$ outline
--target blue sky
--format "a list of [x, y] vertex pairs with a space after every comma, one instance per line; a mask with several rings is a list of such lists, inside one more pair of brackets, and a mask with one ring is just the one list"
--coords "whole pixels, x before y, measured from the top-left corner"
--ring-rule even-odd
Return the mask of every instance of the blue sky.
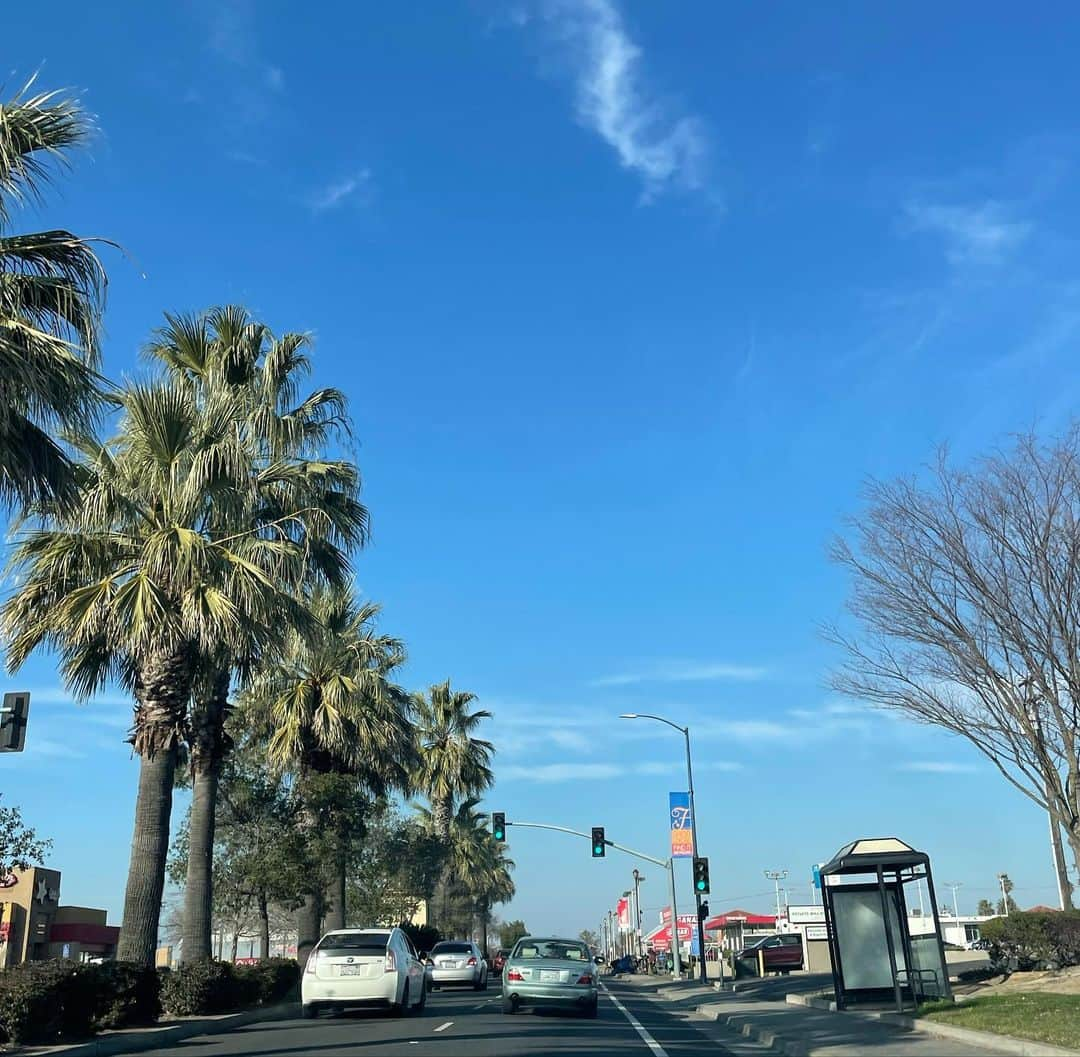
[[[662, 726], [614, 719], [623, 710], [660, 712], [694, 728], [701, 848], [712, 858], [713, 907], [771, 905], [764, 869], [785, 868], [805, 887], [811, 866], [857, 836], [895, 833], [932, 853], [938, 878], [962, 882], [961, 910], [993, 892], [996, 872], [1009, 871], [1022, 904], [1054, 901], [1044, 818], [958, 740], [836, 700], [826, 686], [834, 655], [818, 628], [841, 615], [846, 584], [826, 554], [867, 477], [917, 470], [946, 441], [961, 458], [1001, 442], [1011, 430], [1061, 428], [1076, 407], [1080, 294], [1075, 63], [1080, 17], [1070, 5], [1045, 5], [1019, 16], [1014, 5], [630, 4], [627, 0], [313, 5], [208, 3], [20, 6], [5, 14], [9, 90], [38, 68], [43, 87], [78, 86], [102, 133], [40, 215], [20, 218], [113, 238], [106, 363], [111, 374], [138, 371], [137, 350], [162, 313], [240, 300], [278, 330], [310, 330], [317, 338], [317, 382], [343, 386], [354, 409], [375, 541], [357, 564], [362, 589], [384, 604], [384, 627], [409, 641], [411, 686], [451, 677], [495, 712], [498, 784], [487, 803], [510, 817], [606, 828], [613, 839], [661, 853], [668, 790], [682, 788], [679, 737]], [[129, 706], [118, 697], [75, 710], [43, 657], [16, 679], [35, 693], [27, 753], [3, 759], [5, 791], [54, 842], [65, 901], [121, 908], [137, 768], [121, 741]], [[505, 912], [541, 930], [593, 927], [630, 881], [630, 859], [589, 860], [586, 841], [510, 830], [520, 895]], [[645, 869], [648, 914], [664, 901], [658, 871]]]

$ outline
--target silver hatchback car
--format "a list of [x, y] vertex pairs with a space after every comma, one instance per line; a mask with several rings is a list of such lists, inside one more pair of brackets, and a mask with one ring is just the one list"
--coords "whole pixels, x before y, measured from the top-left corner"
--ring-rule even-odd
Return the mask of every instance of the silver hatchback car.
[[506, 961], [503, 972], [502, 999], [502, 1013], [513, 1014], [523, 1007], [560, 1007], [579, 1011], [587, 1017], [596, 1018], [598, 1010], [598, 967], [588, 947], [579, 940], [548, 938], [524, 937], [516, 945]]
[[470, 986], [475, 990], [486, 990], [488, 982], [488, 965], [477, 945], [469, 941], [443, 941], [436, 944], [429, 953], [427, 961], [427, 971], [431, 988], [454, 986]]

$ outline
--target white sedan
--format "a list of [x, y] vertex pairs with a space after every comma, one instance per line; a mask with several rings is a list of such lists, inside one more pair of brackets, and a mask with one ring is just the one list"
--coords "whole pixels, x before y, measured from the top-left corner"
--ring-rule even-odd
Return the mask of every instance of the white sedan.
[[301, 983], [302, 1015], [306, 1018], [315, 1017], [321, 1009], [337, 1011], [350, 1007], [388, 1007], [397, 1015], [424, 1008], [427, 995], [425, 970], [407, 936], [398, 928], [388, 929], [349, 929], [332, 931], [323, 936], [308, 958]]

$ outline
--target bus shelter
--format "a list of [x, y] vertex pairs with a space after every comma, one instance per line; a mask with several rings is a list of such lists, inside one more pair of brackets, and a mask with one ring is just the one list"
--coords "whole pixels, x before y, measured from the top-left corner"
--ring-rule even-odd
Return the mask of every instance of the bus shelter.
[[[855, 1003], [894, 1003], [898, 1013], [927, 999], [951, 998], [937, 903], [933, 885], [929, 856], [894, 837], [858, 839], [842, 848], [820, 871], [837, 1009], [843, 1009]], [[932, 931], [911, 935], [905, 887], [926, 881], [930, 902]]]

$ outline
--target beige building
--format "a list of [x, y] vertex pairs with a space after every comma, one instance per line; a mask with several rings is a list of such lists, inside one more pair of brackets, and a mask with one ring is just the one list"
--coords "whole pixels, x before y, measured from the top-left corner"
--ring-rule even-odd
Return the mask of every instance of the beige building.
[[0, 881], [0, 969], [31, 961], [38, 961], [53, 958], [69, 958], [75, 961], [114, 957], [120, 928], [106, 924], [106, 910], [59, 906], [61, 875], [59, 871], [36, 867], [25, 871], [16, 871]]

